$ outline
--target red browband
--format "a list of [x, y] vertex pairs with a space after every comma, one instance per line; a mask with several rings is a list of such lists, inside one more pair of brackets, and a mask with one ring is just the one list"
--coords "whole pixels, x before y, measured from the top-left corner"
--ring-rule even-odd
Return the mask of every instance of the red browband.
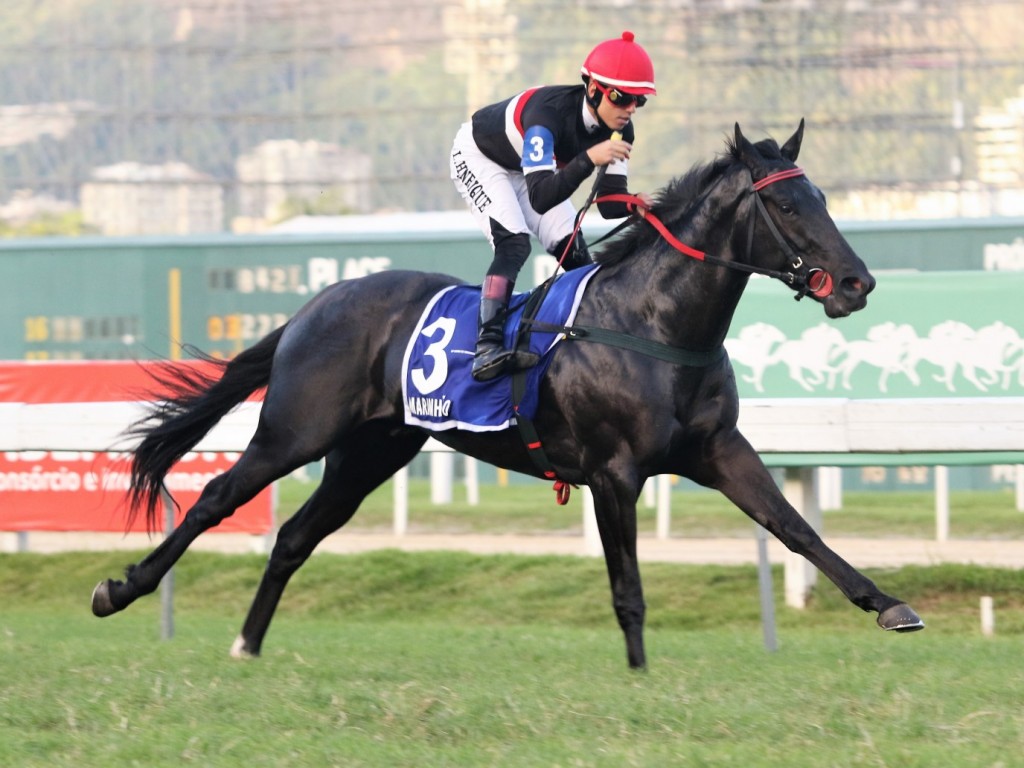
[[759, 181], [754, 183], [753, 187], [755, 191], [759, 191], [765, 187], [775, 182], [804, 175], [804, 170], [799, 168], [784, 170], [771, 174]]

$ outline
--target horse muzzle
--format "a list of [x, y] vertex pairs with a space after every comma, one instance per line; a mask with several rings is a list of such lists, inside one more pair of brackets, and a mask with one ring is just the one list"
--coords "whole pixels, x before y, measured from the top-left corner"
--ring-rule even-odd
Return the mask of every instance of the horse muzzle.
[[[875, 288], [876, 280], [868, 273], [845, 276], [837, 281], [828, 272], [812, 270], [807, 279], [808, 292], [822, 303], [827, 316], [831, 318], [845, 317], [864, 308], [867, 303], [867, 296]], [[819, 272], [825, 277], [818, 277]]]

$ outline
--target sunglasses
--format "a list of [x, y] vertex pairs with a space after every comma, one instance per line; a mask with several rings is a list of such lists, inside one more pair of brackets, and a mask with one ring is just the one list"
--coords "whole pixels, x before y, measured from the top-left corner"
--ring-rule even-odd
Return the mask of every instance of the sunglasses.
[[622, 108], [626, 108], [635, 102], [638, 109], [647, 104], [647, 99], [646, 95], [635, 95], [604, 86], [599, 82], [594, 80], [596, 87], [616, 106]]

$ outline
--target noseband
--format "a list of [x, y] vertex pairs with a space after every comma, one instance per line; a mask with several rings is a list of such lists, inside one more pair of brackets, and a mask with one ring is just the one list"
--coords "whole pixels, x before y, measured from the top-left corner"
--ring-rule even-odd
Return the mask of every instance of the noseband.
[[[824, 298], [832, 293], [833, 279], [829, 273], [819, 268], [808, 268], [801, 258], [793, 249], [774, 223], [758, 193], [766, 187], [776, 182], [806, 175], [802, 168], [793, 168], [771, 174], [753, 184], [750, 190], [757, 210], [780, 248], [790, 261], [788, 270], [773, 270], [749, 264], [724, 260], [684, 244], [651, 212], [645, 210], [639, 197], [627, 194], [614, 194], [598, 198], [596, 202], [612, 201], [623, 202], [654, 227], [673, 248], [695, 259], [738, 271], [762, 275], [780, 280], [796, 291], [795, 299], [799, 300], [809, 293], [817, 298]], [[752, 251], [756, 218], [752, 214], [749, 225], [747, 248], [748, 258]]]

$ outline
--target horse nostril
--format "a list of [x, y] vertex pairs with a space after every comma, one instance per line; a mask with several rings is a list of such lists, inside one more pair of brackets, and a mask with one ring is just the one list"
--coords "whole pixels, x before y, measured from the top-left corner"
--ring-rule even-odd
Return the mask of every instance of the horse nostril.
[[842, 287], [845, 294], [852, 296], [866, 296], [874, 287], [874, 280], [870, 278], [866, 281], [858, 277], [847, 277], [842, 280]]

